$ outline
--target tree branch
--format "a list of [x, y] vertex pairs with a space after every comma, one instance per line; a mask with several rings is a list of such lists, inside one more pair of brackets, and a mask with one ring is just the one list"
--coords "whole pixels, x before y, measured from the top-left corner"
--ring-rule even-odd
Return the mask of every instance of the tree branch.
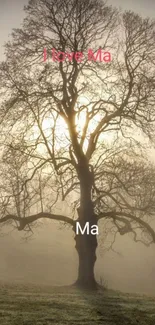
[[[98, 220], [102, 219], [103, 218], [113, 218], [111, 219], [116, 220], [124, 222], [124, 219], [128, 223], [126, 219], [123, 218], [124, 217], [128, 218], [133, 221], [134, 221], [139, 224], [142, 228], [146, 229], [149, 234], [151, 235], [152, 239], [152, 240], [155, 244], [155, 232], [151, 226], [145, 221], [129, 213], [122, 212], [118, 212], [112, 211], [110, 212], [104, 212], [99, 214], [98, 216]], [[128, 232], [130, 231], [125, 231], [124, 234]], [[132, 231], [130, 227], [129, 226], [129, 230]], [[122, 220], [120, 218], [122, 215]]]
[[38, 220], [39, 219], [43, 218], [47, 218], [53, 220], [55, 220], [67, 223], [71, 225], [72, 226], [74, 226], [75, 222], [71, 219], [65, 216], [61, 215], [54, 214], [43, 212], [40, 213], [32, 215], [29, 216], [24, 218], [18, 217], [15, 215], [10, 214], [5, 216], [0, 219], [0, 223], [3, 223], [12, 220], [18, 222], [19, 224], [18, 230], [22, 230], [26, 227], [25, 226], [30, 224]]

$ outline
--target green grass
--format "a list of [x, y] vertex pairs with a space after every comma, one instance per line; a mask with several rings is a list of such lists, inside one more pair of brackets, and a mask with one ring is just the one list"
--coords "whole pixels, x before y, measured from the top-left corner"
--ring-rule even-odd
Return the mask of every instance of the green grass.
[[76, 290], [72, 288], [66, 287], [55, 288], [51, 287], [41, 287], [18, 285], [4, 285], [0, 285], [0, 325], [72, 325], [76, 324], [83, 325], [94, 325], [98, 324], [103, 325], [130, 325], [155, 325], [155, 298], [151, 297], [125, 294], [113, 291], [109, 291], [94, 293], [88, 293]]

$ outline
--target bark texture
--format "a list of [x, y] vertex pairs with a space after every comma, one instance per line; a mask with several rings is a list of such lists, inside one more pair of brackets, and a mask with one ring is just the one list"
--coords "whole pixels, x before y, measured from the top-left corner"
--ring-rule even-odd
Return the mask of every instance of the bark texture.
[[[97, 289], [97, 283], [95, 279], [94, 272], [94, 268], [96, 260], [97, 237], [89, 232], [89, 234], [86, 233], [82, 234], [80, 233], [75, 235], [76, 246], [75, 246], [79, 257], [79, 261], [78, 276], [76, 283], [78, 286], [84, 289], [93, 289], [91, 290]], [[91, 225], [97, 225], [97, 219], [94, 210], [93, 204], [91, 198], [91, 175], [85, 174], [81, 183], [82, 188], [81, 189], [81, 205], [78, 211], [79, 216], [78, 221], [82, 229], [84, 229], [86, 222], [89, 222], [89, 229], [91, 230]], [[88, 175], [88, 177], [85, 176]]]

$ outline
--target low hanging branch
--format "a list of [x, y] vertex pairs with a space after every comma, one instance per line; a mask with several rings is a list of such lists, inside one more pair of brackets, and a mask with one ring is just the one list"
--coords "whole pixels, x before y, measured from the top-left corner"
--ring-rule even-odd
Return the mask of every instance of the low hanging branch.
[[[129, 213], [122, 212], [108, 211], [110, 212], [101, 213], [99, 214], [98, 219], [99, 220], [103, 218], [108, 218], [112, 219], [112, 220], [116, 226], [120, 234], [123, 235], [132, 231], [135, 236], [135, 232], [132, 228], [132, 226], [131, 222], [134, 221], [143, 229], [147, 231], [147, 233], [151, 236], [152, 240], [151, 243], [155, 243], [155, 232], [153, 228], [145, 221]], [[122, 227], [117, 225], [116, 223], [117, 221], [122, 223], [124, 224]]]
[[25, 226], [30, 224], [42, 218], [47, 218], [51, 220], [56, 220], [62, 222], [67, 223], [74, 227], [75, 222], [71, 219], [65, 216], [61, 215], [54, 214], [42, 212], [37, 214], [31, 215], [29, 216], [24, 218], [18, 217], [15, 215], [7, 215], [4, 217], [0, 219], [0, 223], [4, 223], [12, 220], [18, 222], [19, 224], [18, 230], [22, 230], [26, 227]]

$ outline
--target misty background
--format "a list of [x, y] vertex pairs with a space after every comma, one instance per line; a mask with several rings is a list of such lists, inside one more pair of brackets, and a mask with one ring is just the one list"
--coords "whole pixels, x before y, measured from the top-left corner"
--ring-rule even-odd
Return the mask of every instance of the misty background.
[[[57, 285], [71, 284], [76, 278], [78, 264], [78, 260], [75, 248], [73, 233], [71, 229], [64, 228], [61, 231], [59, 223], [46, 221], [38, 226], [38, 228], [34, 229], [34, 236], [29, 240], [25, 242], [23, 232], [13, 231], [8, 228], [2, 228], [6, 236], [0, 235], [0, 245], [1, 249], [0, 256], [0, 282], [9, 282]], [[128, 292], [142, 292], [150, 294], [155, 294], [155, 244], [148, 248], [140, 243], [134, 243], [132, 239], [128, 235], [124, 236], [118, 235], [114, 248], [119, 254], [112, 251], [106, 252], [99, 247], [97, 252], [98, 256], [95, 270], [98, 281], [102, 277], [109, 288], [117, 289]], [[3, 44], [8, 40], [13, 28], [18, 28], [22, 22], [24, 17], [23, 6], [29, 2], [25, 0], [5, 0], [5, 2], [0, 1], [0, 60], [5, 59]], [[145, 17], [148, 16], [155, 18], [155, 1], [151, 0], [146, 1], [144, 0], [111, 0], [107, 2], [123, 9], [135, 11]], [[155, 162], [155, 154], [153, 158]]]

